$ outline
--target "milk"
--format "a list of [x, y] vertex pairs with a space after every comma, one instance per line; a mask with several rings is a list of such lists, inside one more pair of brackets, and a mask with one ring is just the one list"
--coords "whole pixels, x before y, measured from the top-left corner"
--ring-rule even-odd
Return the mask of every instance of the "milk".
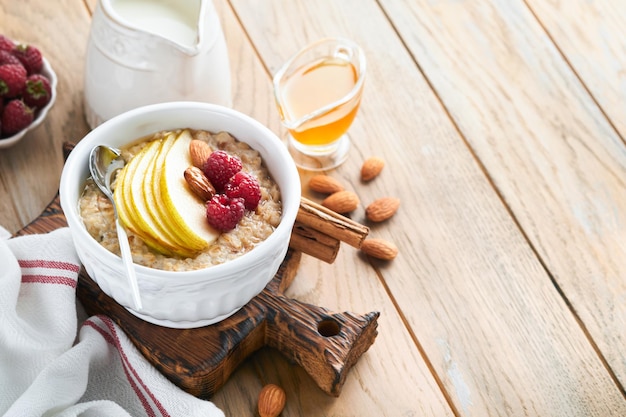
[[186, 7], [181, 7], [181, 0], [113, 0], [112, 7], [120, 17], [134, 27], [144, 31], [158, 35], [187, 47], [193, 47], [198, 41], [198, 19], [201, 4], [199, 0], [183, 0]]

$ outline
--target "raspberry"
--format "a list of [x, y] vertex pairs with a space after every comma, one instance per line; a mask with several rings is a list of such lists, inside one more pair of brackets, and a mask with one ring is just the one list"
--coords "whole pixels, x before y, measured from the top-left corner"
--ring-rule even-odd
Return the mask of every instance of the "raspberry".
[[51, 100], [51, 88], [49, 80], [43, 74], [33, 74], [26, 79], [25, 86], [23, 93], [23, 99], [25, 103], [31, 107], [38, 109], [43, 107]]
[[16, 57], [9, 51], [3, 50], [0, 45], [0, 65], [11, 64], [22, 65], [20, 60]]
[[225, 193], [230, 199], [239, 197], [244, 199], [246, 210], [255, 210], [261, 198], [261, 193], [259, 183], [255, 177], [248, 173], [240, 171], [233, 176], [223, 189]]
[[0, 50], [7, 51], [12, 51], [14, 47], [14, 43], [11, 39], [4, 35], [0, 34]]
[[22, 93], [25, 83], [27, 75], [25, 68], [22, 65], [10, 64], [0, 66], [0, 97], [9, 98], [15, 97]]
[[233, 176], [242, 169], [242, 163], [238, 158], [230, 155], [224, 151], [220, 150], [217, 150], [211, 153], [204, 166], [204, 173], [216, 189], [216, 190], [221, 192], [230, 179]]
[[15, 99], [6, 104], [2, 113], [1, 123], [2, 127], [2, 136], [10, 136], [20, 131], [32, 123], [34, 116], [34, 111], [21, 100]]
[[224, 194], [216, 194], [207, 204], [206, 215], [208, 223], [217, 230], [224, 232], [234, 229], [242, 218], [245, 212], [245, 204], [243, 198], [230, 198]]
[[28, 74], [40, 73], [43, 66], [43, 62], [42, 55], [38, 48], [31, 45], [24, 44], [20, 44], [15, 46], [13, 50], [13, 54], [20, 60], [26, 69]]

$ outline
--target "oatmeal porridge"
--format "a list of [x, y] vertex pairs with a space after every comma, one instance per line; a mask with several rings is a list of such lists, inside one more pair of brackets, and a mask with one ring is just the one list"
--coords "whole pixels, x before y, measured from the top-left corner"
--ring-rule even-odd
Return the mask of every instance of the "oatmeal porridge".
[[[255, 210], [247, 210], [235, 228], [229, 231], [220, 233], [218, 238], [205, 249], [190, 257], [166, 255], [149, 247], [137, 234], [127, 228], [128, 235], [134, 262], [152, 268], [174, 271], [182, 271], [200, 269], [226, 262], [244, 254], [266, 239], [280, 223], [282, 210], [280, 190], [272, 178], [259, 153], [244, 142], [239, 141], [227, 132], [212, 133], [205, 131], [191, 131], [193, 139], [201, 140], [209, 144], [213, 150], [221, 150], [240, 159], [242, 164], [242, 171], [249, 173], [257, 179], [261, 193], [261, 198]], [[108, 250], [119, 255], [119, 248], [115, 225], [113, 206], [92, 181], [88, 180], [79, 201], [79, 213], [89, 234]], [[122, 155], [127, 163], [152, 141], [162, 139], [168, 132], [160, 132], [147, 138], [142, 138], [122, 149]], [[115, 181], [113, 187], [115, 192]]]

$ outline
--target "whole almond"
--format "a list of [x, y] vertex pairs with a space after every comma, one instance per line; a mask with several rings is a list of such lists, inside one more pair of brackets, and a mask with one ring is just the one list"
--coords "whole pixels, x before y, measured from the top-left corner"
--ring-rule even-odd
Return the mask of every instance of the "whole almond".
[[312, 176], [309, 182], [309, 188], [314, 191], [321, 193], [330, 194], [340, 191], [343, 191], [344, 189], [343, 185], [337, 180], [327, 175], [320, 174]]
[[264, 386], [259, 394], [258, 401], [258, 409], [260, 417], [277, 417], [282, 411], [286, 402], [286, 394], [282, 388], [274, 384], [268, 384]]
[[377, 222], [381, 222], [388, 219], [394, 215], [398, 209], [401, 201], [397, 198], [391, 197], [383, 197], [375, 200], [367, 206], [366, 211], [366, 216], [370, 221]]
[[370, 238], [363, 241], [360, 249], [366, 254], [372, 257], [377, 258], [383, 260], [391, 260], [395, 258], [398, 254], [398, 249], [396, 245], [391, 242], [378, 238]]
[[215, 193], [215, 189], [209, 180], [205, 175], [203, 171], [199, 168], [194, 166], [189, 166], [184, 172], [184, 177], [191, 191], [203, 201], [207, 201], [211, 199]]
[[332, 194], [327, 197], [322, 201], [321, 205], [340, 214], [348, 213], [355, 210], [358, 206], [360, 202], [359, 198], [354, 192], [343, 190], [344, 191], [339, 191]]
[[209, 144], [201, 140], [193, 139], [190, 143], [189, 148], [192, 165], [198, 168], [203, 169], [206, 161], [211, 154], [212, 150]]
[[361, 179], [364, 181], [369, 181], [373, 179], [380, 174], [385, 164], [384, 160], [378, 157], [371, 157], [365, 160], [361, 168]]

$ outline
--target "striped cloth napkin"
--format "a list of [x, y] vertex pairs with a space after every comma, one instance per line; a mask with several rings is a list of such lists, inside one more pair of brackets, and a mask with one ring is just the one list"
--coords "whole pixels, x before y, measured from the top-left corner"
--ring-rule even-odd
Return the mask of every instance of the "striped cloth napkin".
[[210, 402], [201, 400], [182, 391], [151, 366], [116, 324], [106, 316], [83, 317], [75, 296], [80, 263], [74, 249], [68, 228], [62, 228], [48, 234], [35, 235], [6, 239], [10, 235], [0, 227], [0, 415], [9, 416], [199, 416], [207, 417], [225, 415]]

